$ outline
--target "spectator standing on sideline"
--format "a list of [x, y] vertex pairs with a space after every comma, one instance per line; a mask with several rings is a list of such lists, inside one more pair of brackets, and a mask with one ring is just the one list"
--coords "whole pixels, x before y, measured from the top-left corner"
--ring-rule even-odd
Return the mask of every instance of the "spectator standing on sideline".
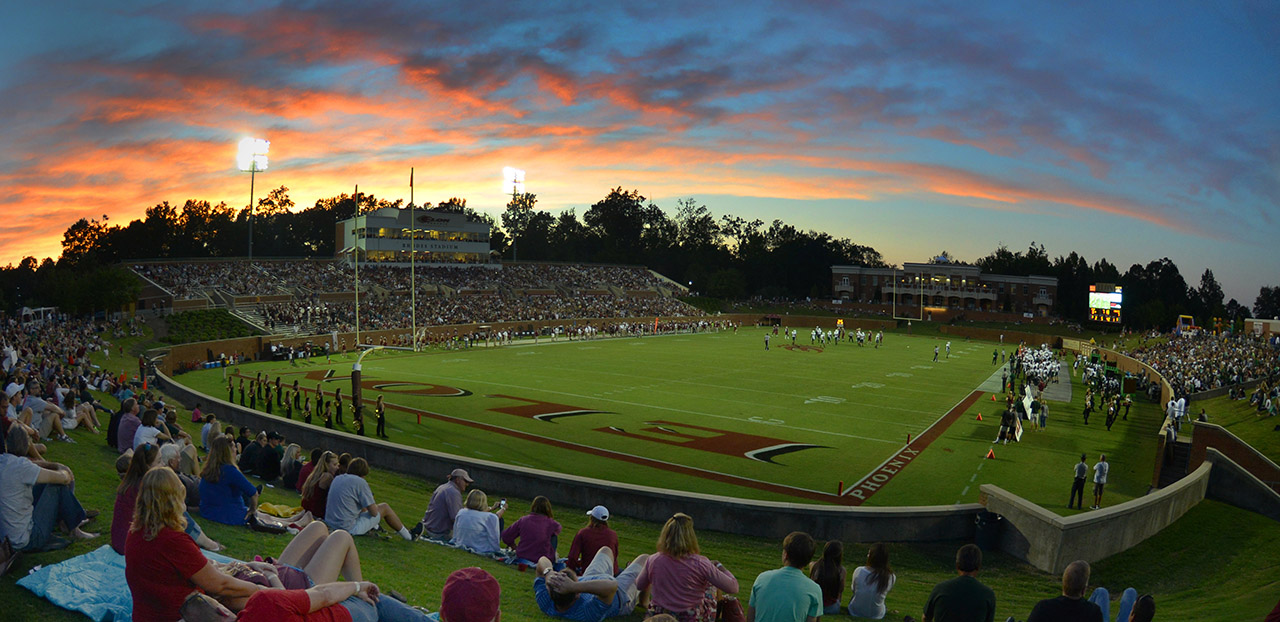
[[415, 537], [422, 535], [433, 540], [448, 540], [451, 536], [456, 515], [463, 507], [462, 494], [473, 480], [464, 469], [458, 468], [451, 472], [447, 481], [436, 488], [430, 499], [423, 520], [410, 531]]
[[928, 598], [923, 618], [923, 622], [993, 622], [996, 603], [996, 598], [993, 590], [976, 579], [981, 566], [982, 555], [980, 550], [975, 544], [966, 544], [957, 551], [956, 562], [956, 570], [959, 576], [942, 582], [936, 585]]
[[1099, 462], [1094, 467], [1094, 503], [1091, 509], [1099, 509], [1101, 505], [1101, 500], [1109, 471], [1109, 464], [1107, 463], [1105, 454], [1101, 454]]
[[1088, 476], [1089, 467], [1086, 462], [1086, 454], [1082, 453], [1080, 457], [1080, 462], [1075, 465], [1074, 472], [1074, 478], [1069, 498], [1068, 509], [1072, 509], [1073, 505], [1078, 509], [1083, 509], [1083, 494], [1086, 480]]
[[792, 532], [783, 541], [783, 567], [760, 573], [753, 585], [746, 614], [746, 622], [813, 622], [823, 615], [823, 596], [821, 588], [804, 574], [802, 569], [808, 566], [814, 554], [815, 544], [811, 536], [803, 532]]
[[1092, 622], [1110, 622], [1103, 619], [1103, 614], [1098, 605], [1084, 598], [1090, 574], [1090, 565], [1081, 559], [1068, 564], [1062, 576], [1062, 595], [1054, 598], [1039, 601], [1033, 608], [1026, 622], [1048, 622], [1069, 621]]

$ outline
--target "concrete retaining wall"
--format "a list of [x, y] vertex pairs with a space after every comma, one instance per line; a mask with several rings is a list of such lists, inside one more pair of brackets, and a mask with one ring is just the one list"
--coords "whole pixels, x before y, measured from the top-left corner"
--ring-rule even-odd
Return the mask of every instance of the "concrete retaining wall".
[[[803, 530], [820, 539], [837, 538], [855, 542], [969, 540], [973, 538], [976, 514], [983, 508], [977, 504], [884, 508], [868, 508], [752, 500], [648, 487], [518, 467], [395, 444], [368, 437], [359, 437], [255, 411], [194, 391], [159, 373], [158, 382], [163, 391], [184, 403], [204, 402], [206, 411], [218, 413], [219, 419], [256, 430], [274, 429], [305, 448], [319, 447], [364, 457], [375, 467], [422, 478], [424, 490], [436, 487], [453, 468], [466, 468], [489, 495], [529, 497], [545, 494], [554, 504], [583, 507], [605, 504], [614, 514], [661, 523], [678, 511], [693, 515], [699, 528], [756, 537], [781, 538], [792, 531]], [[406, 508], [399, 511], [406, 517], [414, 517], [426, 508]]]
[[981, 486], [982, 499], [988, 510], [1004, 517], [1004, 528], [1000, 538], [1000, 549], [1048, 573], [1058, 574], [1072, 561], [1079, 559], [1094, 562], [1126, 550], [1154, 535], [1180, 517], [1205, 497], [1210, 479], [1211, 463], [1205, 463], [1194, 472], [1170, 486], [1147, 495], [1115, 506], [1068, 517], [1062, 517], [990, 483]]
[[1207, 459], [1208, 451], [1217, 450], [1251, 474], [1274, 492], [1280, 492], [1280, 467], [1260, 452], [1221, 426], [1205, 422], [1193, 422], [1192, 446], [1187, 469], [1193, 469]]

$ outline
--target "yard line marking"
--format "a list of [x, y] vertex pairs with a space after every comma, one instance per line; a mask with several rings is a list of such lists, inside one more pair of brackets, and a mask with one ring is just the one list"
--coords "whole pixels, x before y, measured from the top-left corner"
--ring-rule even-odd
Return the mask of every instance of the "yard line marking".
[[974, 482], [976, 479], [977, 475], [976, 471], [971, 478], [970, 482]]
[[967, 494], [970, 488], [970, 487], [966, 485], [961, 494], [962, 499]]

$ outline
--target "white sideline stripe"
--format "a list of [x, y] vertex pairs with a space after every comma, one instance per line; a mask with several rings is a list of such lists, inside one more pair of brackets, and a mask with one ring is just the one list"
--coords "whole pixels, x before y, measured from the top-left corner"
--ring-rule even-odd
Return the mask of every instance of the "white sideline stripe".
[[[883, 462], [874, 468], [861, 478], [857, 479], [854, 484], [846, 492], [852, 491], [860, 484], [865, 481], [898, 456], [901, 452], [909, 447], [909, 444], [903, 444], [899, 450], [891, 455]], [[942, 415], [923, 431], [915, 437], [917, 438], [925, 434], [933, 427], [939, 424], [946, 414], [960, 405], [970, 395], [967, 395], [958, 401], [949, 409], [942, 413]]]

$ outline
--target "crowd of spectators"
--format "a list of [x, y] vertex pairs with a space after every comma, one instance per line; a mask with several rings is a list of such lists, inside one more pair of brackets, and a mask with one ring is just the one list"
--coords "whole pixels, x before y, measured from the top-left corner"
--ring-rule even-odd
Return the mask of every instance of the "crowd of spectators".
[[[412, 275], [420, 292], [436, 291], [441, 287], [456, 291], [512, 293], [527, 290], [551, 290], [572, 292], [599, 291], [615, 287], [627, 291], [653, 291], [670, 283], [642, 267], [597, 265], [515, 263], [504, 265], [447, 266], [425, 265], [411, 269], [405, 266], [361, 265], [359, 273], [362, 290], [378, 286], [394, 292], [408, 292]], [[312, 294], [354, 291], [355, 269], [349, 262], [326, 260], [273, 260], [252, 262], [241, 261], [186, 263], [154, 263], [134, 265], [133, 270], [173, 294], [176, 299], [203, 298], [215, 289], [239, 296], [260, 296], [290, 293], [293, 287]]]
[[1175, 395], [1187, 395], [1264, 378], [1274, 379], [1280, 372], [1280, 353], [1261, 340], [1248, 336], [1215, 336], [1202, 331], [1193, 336], [1170, 336], [1167, 341], [1143, 344], [1127, 352], [1128, 355], [1151, 366], [1169, 382]]
[[[495, 294], [423, 295], [417, 298], [417, 320], [419, 327], [474, 323], [571, 320], [622, 317], [704, 316], [702, 311], [674, 298], [656, 297], [619, 298], [612, 295], [589, 295], [568, 297], [559, 295], [504, 296]], [[270, 330], [291, 327], [306, 333], [348, 332], [355, 328], [355, 301], [327, 302], [312, 298], [290, 302], [262, 304], [258, 309]], [[360, 297], [360, 322], [362, 330], [407, 329], [411, 326], [411, 298], [407, 293]]]

